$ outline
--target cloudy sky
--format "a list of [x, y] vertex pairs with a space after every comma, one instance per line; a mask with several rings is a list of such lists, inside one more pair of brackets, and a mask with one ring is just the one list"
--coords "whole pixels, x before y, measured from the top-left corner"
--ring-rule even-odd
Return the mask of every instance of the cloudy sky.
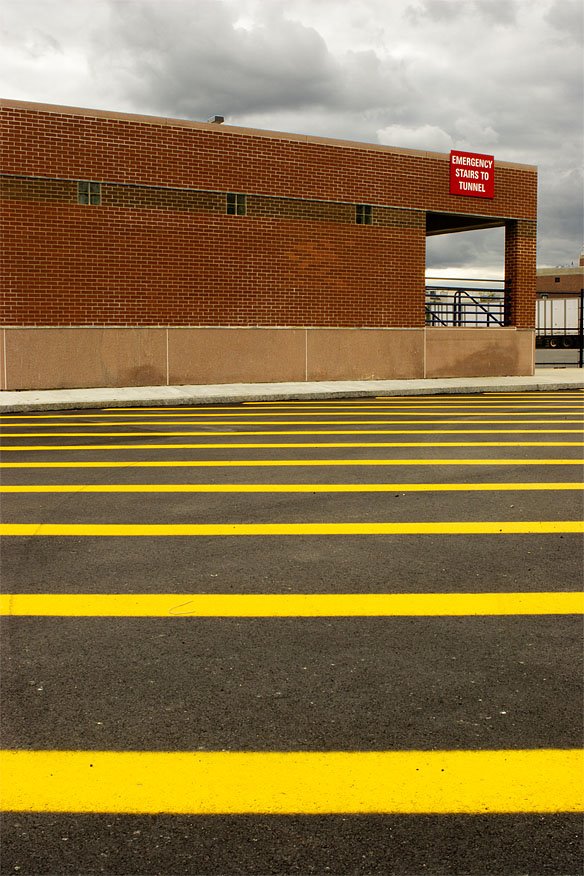
[[[212, 114], [223, 114], [228, 123], [440, 151], [458, 148], [494, 154], [497, 159], [535, 164], [539, 167], [539, 266], [576, 264], [583, 241], [582, 174], [583, 106], [582, 88], [583, 6], [581, 0], [3, 0], [0, 22], [0, 97], [205, 120]], [[503, 268], [503, 231], [498, 229], [430, 239], [427, 264], [434, 275], [498, 276]]]

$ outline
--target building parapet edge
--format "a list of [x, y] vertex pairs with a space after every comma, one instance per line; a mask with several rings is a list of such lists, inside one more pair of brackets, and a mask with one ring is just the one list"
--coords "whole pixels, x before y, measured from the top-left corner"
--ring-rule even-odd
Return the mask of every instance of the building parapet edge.
[[[372, 143], [311, 135], [235, 126], [164, 117], [61, 105], [46, 104], [12, 99], [0, 98], [0, 109], [18, 109], [56, 114], [134, 123], [156, 125], [164, 127], [180, 127], [225, 134], [283, 140], [348, 149], [379, 152], [445, 161], [449, 161], [449, 153], [412, 149]], [[514, 169], [537, 173], [537, 165], [526, 164], [496, 160], [494, 165], [499, 168]]]

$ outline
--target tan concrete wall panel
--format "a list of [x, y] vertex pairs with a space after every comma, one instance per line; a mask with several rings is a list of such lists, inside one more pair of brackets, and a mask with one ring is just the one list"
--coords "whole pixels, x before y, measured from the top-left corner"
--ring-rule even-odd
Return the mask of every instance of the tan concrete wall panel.
[[412, 329], [381, 330], [337, 329], [309, 329], [307, 333], [307, 380], [345, 380], [419, 378], [423, 377], [423, 353], [424, 331]]
[[426, 377], [431, 378], [453, 377], [516, 376], [530, 375], [534, 373], [533, 354], [535, 340], [533, 331], [497, 328], [493, 329], [435, 328], [426, 330]]
[[7, 390], [94, 387], [116, 387], [166, 384], [166, 331], [162, 329], [119, 329], [77, 328], [17, 329], [6, 329]]
[[354, 329], [210, 329], [200, 328], [168, 329], [162, 329], [47, 328], [43, 329], [15, 328], [0, 332], [0, 386], [9, 390], [160, 385], [167, 384], [167, 361], [169, 370], [169, 382], [174, 385], [243, 382], [274, 382], [314, 380], [414, 379], [424, 377], [424, 341], [426, 345], [425, 377], [516, 376], [533, 374], [534, 332], [511, 329]]
[[215, 384], [239, 382], [271, 382], [302, 381], [305, 377], [305, 331], [301, 329], [223, 329], [186, 328], [168, 330], [169, 342], [169, 381], [171, 385], [200, 384]]

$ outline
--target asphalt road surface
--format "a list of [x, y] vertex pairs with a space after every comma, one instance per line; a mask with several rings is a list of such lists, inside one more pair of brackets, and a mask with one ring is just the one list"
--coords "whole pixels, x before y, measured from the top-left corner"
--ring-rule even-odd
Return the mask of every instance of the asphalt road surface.
[[5, 416], [1, 427], [2, 694], [0, 767], [4, 771], [1, 874], [114, 874], [118, 876], [224, 874], [558, 874], [578, 876], [583, 870], [582, 452], [583, 392], [552, 392], [55, 412]]
[[572, 368], [579, 366], [580, 349], [572, 348], [565, 349], [563, 348], [554, 349], [546, 348], [536, 348], [535, 353], [535, 363], [536, 367], [543, 367], [547, 368], [555, 366], [562, 367], [568, 367]]

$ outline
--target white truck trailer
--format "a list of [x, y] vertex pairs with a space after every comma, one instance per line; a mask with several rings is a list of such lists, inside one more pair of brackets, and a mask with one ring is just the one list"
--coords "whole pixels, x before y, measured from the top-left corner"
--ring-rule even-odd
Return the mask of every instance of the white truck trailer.
[[554, 348], [577, 348], [582, 346], [582, 299], [581, 295], [565, 296], [549, 296], [544, 293], [536, 302], [536, 346]]

